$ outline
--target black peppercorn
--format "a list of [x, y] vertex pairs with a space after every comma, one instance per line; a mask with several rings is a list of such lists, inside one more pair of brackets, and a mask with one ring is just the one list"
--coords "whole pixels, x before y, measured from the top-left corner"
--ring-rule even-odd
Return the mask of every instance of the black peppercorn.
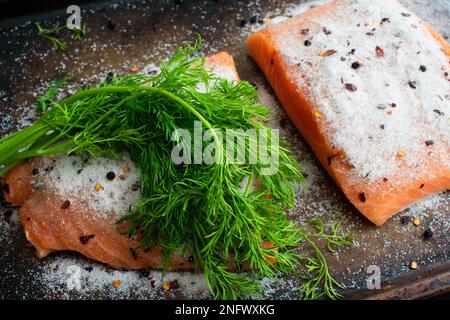
[[250, 19], [250, 23], [255, 23], [257, 21], [257, 17], [256, 16], [252, 16]]
[[247, 20], [246, 19], [242, 19], [240, 22], [240, 26], [243, 27], [247, 24]]
[[193, 257], [192, 255], [188, 257], [188, 261], [190, 262], [194, 262], [194, 255]]
[[312, 44], [310, 40], [305, 40], [304, 43], [305, 46], [311, 46], [311, 44]]
[[351, 67], [354, 69], [358, 69], [360, 66], [359, 62], [356, 61], [352, 63]]
[[38, 168], [34, 168], [32, 171], [32, 175], [35, 176], [39, 174], [39, 169]]
[[428, 228], [428, 229], [424, 231], [423, 236], [424, 240], [428, 240], [433, 236], [433, 232], [432, 230]]
[[402, 216], [401, 219], [401, 223], [407, 225], [405, 224], [409, 224], [411, 220], [411, 217], [406, 215], [404, 216]]
[[421, 70], [419, 71], [425, 72], [427, 70], [426, 66], [422, 65], [421, 65], [419, 69]]
[[434, 144], [434, 141], [432, 140], [428, 140], [426, 141], [425, 142], [426, 146], [429, 146]]
[[111, 171], [106, 174], [106, 178], [109, 180], [113, 180], [115, 177], [115, 173], [112, 171]]
[[61, 207], [61, 209], [65, 209], [69, 208], [69, 207], [71, 203], [69, 200], [65, 200]]
[[114, 73], [110, 71], [110, 73], [109, 71], [106, 77], [105, 82], [109, 82], [107, 83], [111, 82], [114, 76]]
[[132, 191], [138, 191], [140, 188], [140, 184], [141, 183], [138, 182], [134, 183], [131, 187]]
[[114, 31], [116, 26], [112, 21], [113, 20], [109, 19], [108, 18], [107, 27], [110, 31]]
[[416, 89], [416, 82], [414, 81], [410, 81], [408, 82], [409, 86], [413, 89]]

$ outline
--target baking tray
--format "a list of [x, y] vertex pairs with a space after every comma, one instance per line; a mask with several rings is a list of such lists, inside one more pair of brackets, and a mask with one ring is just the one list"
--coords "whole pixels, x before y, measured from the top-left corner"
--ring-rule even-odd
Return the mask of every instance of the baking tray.
[[[327, 255], [333, 275], [346, 286], [340, 291], [346, 299], [415, 299], [433, 296], [450, 291], [450, 238], [449, 234], [450, 198], [448, 191], [432, 197], [415, 205], [390, 219], [383, 227], [377, 228], [358, 213], [323, 170], [310, 149], [282, 110], [262, 73], [248, 55], [244, 38], [260, 23], [241, 25], [241, 20], [256, 16], [257, 20], [291, 12], [293, 7], [303, 3], [311, 5], [308, 1], [249, 1], [172, 1], [82, 2], [82, 23], [87, 25], [87, 35], [80, 41], [73, 40], [68, 32], [62, 32], [60, 36], [68, 45], [67, 51], [55, 51], [49, 42], [37, 35], [34, 22], [41, 22], [47, 25], [65, 21], [65, 9], [54, 10], [56, 1], [47, 1], [51, 9], [19, 16], [18, 5], [10, 1], [2, 1], [2, 19], [0, 23], [0, 137], [33, 122], [38, 116], [35, 111], [36, 94], [41, 93], [51, 81], [69, 76], [72, 90], [96, 84], [110, 72], [125, 74], [134, 66], [144, 69], [166, 57], [184, 42], [193, 40], [197, 32], [203, 37], [202, 53], [209, 54], [224, 50], [233, 54], [241, 78], [257, 86], [263, 101], [274, 108], [276, 116], [272, 124], [286, 136], [300, 162], [304, 165], [309, 187], [298, 191], [296, 209], [288, 214], [303, 224], [313, 217], [320, 216], [327, 224], [340, 218], [344, 220], [344, 229], [354, 234], [356, 246]], [[129, 273], [111, 270], [73, 253], [56, 253], [43, 260], [37, 258], [31, 245], [27, 242], [16, 217], [16, 209], [1, 203], [0, 211], [0, 298], [5, 299], [65, 299], [70, 298], [169, 299], [184, 298], [195, 299], [208, 297], [199, 280], [189, 273], [176, 273], [165, 275], [147, 271]], [[403, 0], [405, 5], [436, 26], [447, 39], [450, 28], [450, 5], [449, 1]], [[61, 270], [66, 264], [71, 261], [82, 267], [82, 272], [99, 283], [85, 290], [69, 290], [61, 279]], [[298, 299], [298, 279], [287, 277], [267, 285], [264, 296], [275, 299]], [[369, 290], [367, 286], [370, 274], [366, 269], [372, 265], [378, 267], [381, 273], [381, 288]], [[179, 280], [182, 287], [165, 292], [160, 288], [161, 276]], [[129, 282], [127, 289], [119, 290], [105, 284], [114, 277], [123, 278], [123, 282]], [[418, 217], [422, 223], [418, 227], [400, 222], [403, 216]], [[423, 231], [431, 227], [435, 235], [428, 241], [423, 240]], [[98, 279], [91, 275], [93, 267], [105, 273]], [[419, 264], [417, 270], [410, 270], [409, 265], [413, 260]], [[143, 292], [135, 287], [149, 286]], [[15, 17], [8, 17], [8, 9]]]

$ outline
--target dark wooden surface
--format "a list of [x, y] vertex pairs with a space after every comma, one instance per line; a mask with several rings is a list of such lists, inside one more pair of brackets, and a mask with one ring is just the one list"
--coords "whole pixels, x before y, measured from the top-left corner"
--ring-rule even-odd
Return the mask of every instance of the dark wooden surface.
[[[16, 16], [0, 20], [0, 136], [5, 135], [35, 120], [33, 93], [39, 92], [48, 82], [68, 75], [74, 88], [93, 85], [110, 71], [127, 74], [131, 66], [143, 67], [166, 57], [185, 41], [192, 41], [196, 32], [204, 38], [203, 53], [208, 54], [223, 50], [233, 54], [241, 77], [253, 83], [270, 97], [274, 96], [262, 73], [248, 56], [245, 41], [251, 26], [241, 27], [239, 21], [255, 15], [259, 18], [285, 10], [293, 1], [260, 1], [255, 4], [234, 1], [141, 1], [115, 7], [103, 2], [83, 5], [83, 23], [87, 25], [87, 36], [80, 41], [72, 40], [68, 32], [62, 32], [60, 37], [68, 43], [68, 51], [55, 51], [49, 42], [37, 36], [34, 21], [44, 21], [48, 25], [65, 19], [64, 11], [40, 12], [34, 15]], [[272, 123], [273, 127], [280, 128], [291, 144], [300, 162], [304, 164], [310, 187], [298, 194], [297, 207], [290, 215], [302, 223], [317, 215], [328, 222], [343, 218], [345, 229], [355, 235], [355, 247], [339, 250], [337, 254], [327, 254], [332, 272], [347, 288], [341, 291], [346, 298], [389, 299], [416, 299], [435, 295], [450, 290], [449, 191], [392, 218], [381, 228], [375, 227], [355, 210], [316, 161], [311, 151], [274, 99], [276, 118]], [[52, 298], [43, 286], [32, 279], [43, 262], [38, 260], [19, 227], [0, 237], [0, 298]], [[298, 284], [298, 279], [287, 279], [274, 286], [272, 298], [296, 298], [296, 292], [290, 290]], [[368, 290], [366, 286], [366, 267], [376, 264], [381, 269], [382, 285], [381, 290]], [[400, 219], [403, 215], [419, 216], [422, 222], [419, 227], [401, 224]], [[434, 236], [429, 242], [422, 239], [423, 231], [429, 227], [433, 228]], [[3, 222], [9, 209], [4, 204], [0, 206], [0, 215]], [[408, 269], [410, 261], [417, 261], [420, 267], [414, 271]], [[109, 294], [100, 292], [91, 298], [106, 298]], [[108, 29], [108, 20], [112, 21], [115, 30]], [[432, 10], [443, 10], [438, 6]]]

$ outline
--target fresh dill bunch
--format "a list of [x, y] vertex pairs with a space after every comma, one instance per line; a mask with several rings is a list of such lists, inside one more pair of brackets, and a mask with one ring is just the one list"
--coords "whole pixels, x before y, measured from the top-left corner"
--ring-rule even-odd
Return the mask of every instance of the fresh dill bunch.
[[[54, 99], [59, 83], [52, 87], [38, 103], [43, 113], [34, 125], [0, 140], [0, 177], [23, 159], [62, 153], [87, 154], [94, 157], [120, 158], [124, 151], [140, 166], [141, 182], [141, 197], [136, 207], [120, 219], [118, 223], [131, 222], [130, 234], [143, 233], [141, 248], [160, 245], [167, 260], [171, 251], [192, 252], [196, 270], [203, 271], [213, 297], [217, 299], [249, 298], [262, 288], [257, 280], [266, 277], [272, 278], [281, 274], [294, 274], [305, 279], [305, 283], [300, 289], [302, 298], [339, 297], [334, 288], [340, 286], [329, 273], [327, 262], [315, 241], [319, 239], [326, 241], [328, 249], [350, 243], [348, 236], [339, 235], [340, 223], [333, 226], [331, 234], [326, 234], [322, 222], [313, 222], [317, 232], [311, 234], [286, 216], [285, 209], [293, 207], [296, 187], [304, 182], [300, 165], [288, 150], [286, 142], [282, 138], [280, 146], [268, 143], [268, 153], [278, 157], [278, 169], [274, 175], [264, 175], [265, 165], [258, 156], [256, 163], [248, 161], [237, 163], [226, 161], [227, 150], [219, 135], [225, 136], [227, 129], [254, 130], [265, 132], [269, 142], [276, 138], [264, 123], [270, 119], [270, 109], [259, 103], [256, 89], [245, 81], [236, 82], [224, 80], [205, 67], [205, 58], [198, 55], [200, 38], [194, 44], [178, 49], [172, 57], [160, 65], [161, 72], [156, 76], [136, 75], [114, 78], [96, 88], [83, 90], [59, 102]], [[201, 121], [203, 131], [211, 129], [211, 140], [216, 146], [213, 164], [175, 164], [171, 156], [173, 148], [180, 141], [171, 139], [176, 129], [185, 129], [194, 134], [193, 121]], [[313, 256], [297, 250], [305, 243], [313, 249]], [[251, 137], [245, 145], [245, 155], [257, 151], [251, 148]], [[204, 148], [210, 143], [202, 142]]]

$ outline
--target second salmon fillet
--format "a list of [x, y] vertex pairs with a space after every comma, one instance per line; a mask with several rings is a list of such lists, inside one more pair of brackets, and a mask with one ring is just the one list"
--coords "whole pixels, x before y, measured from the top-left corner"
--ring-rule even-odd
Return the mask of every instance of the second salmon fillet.
[[424, 197], [450, 188], [450, 91], [449, 62], [450, 48], [443, 38], [430, 26], [403, 7], [395, 0], [335, 0], [253, 34], [248, 39], [248, 47], [251, 55], [265, 74], [290, 118], [310, 145], [323, 166], [355, 207], [372, 222], [380, 226], [392, 215]]

